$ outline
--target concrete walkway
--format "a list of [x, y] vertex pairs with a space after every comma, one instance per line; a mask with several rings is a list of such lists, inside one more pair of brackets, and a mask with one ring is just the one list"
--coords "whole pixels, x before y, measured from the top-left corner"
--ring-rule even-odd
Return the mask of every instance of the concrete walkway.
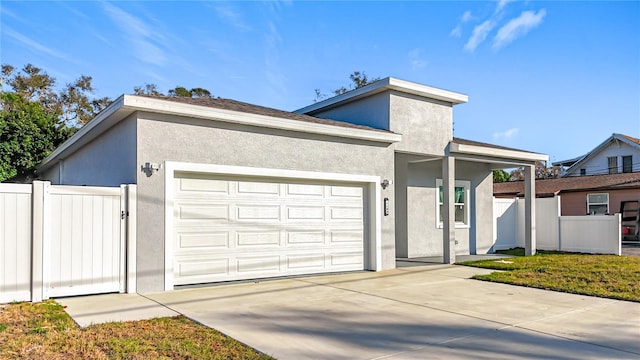
[[[415, 265], [377, 273], [365, 272], [196, 288], [144, 295], [148, 301], [155, 302], [213, 328], [279, 359], [447, 359], [451, 358], [484, 359], [510, 359], [519, 358], [542, 359], [640, 359], [640, 304], [477, 281], [468, 279], [471, 275], [490, 271], [459, 266], [410, 264]], [[70, 302], [95, 297], [60, 299], [71, 315], [83, 306]], [[92, 313], [101, 314], [101, 309], [93, 308]], [[148, 304], [139, 306], [149, 311]]]

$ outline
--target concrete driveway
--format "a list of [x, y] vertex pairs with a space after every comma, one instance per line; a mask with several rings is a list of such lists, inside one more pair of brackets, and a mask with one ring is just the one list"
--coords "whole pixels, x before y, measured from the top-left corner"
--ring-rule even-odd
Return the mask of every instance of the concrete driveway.
[[265, 353], [280, 359], [435, 359], [465, 358], [474, 359], [511, 359], [515, 358], [548, 359], [636, 359], [640, 357], [640, 304], [470, 280], [471, 275], [487, 271], [459, 266], [404, 264], [408, 267], [378, 273], [366, 272], [186, 289], [144, 295], [172, 310], [218, 330]]

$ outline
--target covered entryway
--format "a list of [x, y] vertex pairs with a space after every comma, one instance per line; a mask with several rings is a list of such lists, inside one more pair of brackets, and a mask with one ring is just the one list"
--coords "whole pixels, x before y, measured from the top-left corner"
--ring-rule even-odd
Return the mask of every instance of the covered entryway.
[[203, 173], [176, 172], [173, 181], [173, 285], [179, 285], [330, 272], [361, 270], [365, 268], [365, 185], [342, 182], [231, 175], [215, 175]]

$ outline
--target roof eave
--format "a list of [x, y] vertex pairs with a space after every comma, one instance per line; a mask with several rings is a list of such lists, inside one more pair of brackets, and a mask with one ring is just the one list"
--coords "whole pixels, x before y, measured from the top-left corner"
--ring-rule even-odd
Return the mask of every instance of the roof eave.
[[352, 90], [347, 92], [319, 102], [310, 105], [294, 111], [295, 113], [304, 114], [313, 114], [319, 112], [366, 97], [372, 96], [381, 92], [391, 90], [450, 103], [454, 105], [468, 102], [468, 96], [463, 94], [406, 81], [390, 77], [388, 77], [367, 85], [361, 88]]

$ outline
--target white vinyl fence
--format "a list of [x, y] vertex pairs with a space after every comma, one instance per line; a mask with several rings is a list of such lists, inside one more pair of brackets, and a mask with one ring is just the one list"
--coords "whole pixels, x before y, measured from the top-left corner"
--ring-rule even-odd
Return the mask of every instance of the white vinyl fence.
[[[621, 254], [620, 214], [609, 216], [561, 216], [561, 196], [556, 196], [552, 198], [536, 198], [536, 245], [537, 249], [588, 253]], [[517, 198], [511, 199], [502, 199], [494, 198], [494, 250], [507, 249], [517, 247], [524, 247], [524, 199]]]
[[134, 247], [135, 235], [130, 231], [133, 225], [129, 220], [133, 215], [130, 208], [135, 198], [135, 185], [124, 185], [117, 187], [53, 186], [49, 182], [35, 181], [32, 185], [20, 184], [0, 184], [0, 303], [12, 301], [38, 301], [52, 297], [79, 295], [97, 293], [135, 291], [135, 278], [127, 274], [127, 268], [134, 264], [126, 262], [126, 252]]

